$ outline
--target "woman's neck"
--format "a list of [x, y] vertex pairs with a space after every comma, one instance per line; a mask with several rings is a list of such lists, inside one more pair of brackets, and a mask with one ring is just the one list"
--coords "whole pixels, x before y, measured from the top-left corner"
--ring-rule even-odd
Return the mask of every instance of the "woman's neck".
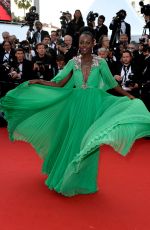
[[81, 60], [87, 61], [92, 60], [92, 54], [85, 54], [81, 55]]

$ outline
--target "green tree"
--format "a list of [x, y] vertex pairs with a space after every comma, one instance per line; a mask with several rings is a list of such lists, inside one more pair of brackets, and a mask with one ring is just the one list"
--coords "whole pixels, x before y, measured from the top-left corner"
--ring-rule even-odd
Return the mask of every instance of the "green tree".
[[25, 15], [25, 10], [29, 9], [31, 6], [32, 0], [14, 0], [14, 1], [19, 9], [23, 9], [24, 11], [24, 17]]

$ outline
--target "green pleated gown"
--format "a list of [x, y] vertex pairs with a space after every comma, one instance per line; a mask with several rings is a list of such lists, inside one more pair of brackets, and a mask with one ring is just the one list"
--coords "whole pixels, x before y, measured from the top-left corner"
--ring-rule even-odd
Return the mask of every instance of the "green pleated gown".
[[88, 79], [85, 88], [81, 68], [81, 57], [79, 56], [70, 60], [63, 70], [52, 80], [58, 82], [66, 77], [69, 72], [73, 69], [73, 74], [66, 86], [62, 88], [46, 86], [37, 84], [28, 85], [28, 82], [23, 83], [15, 89], [8, 92], [6, 96], [1, 99], [1, 110], [3, 111], [8, 122], [9, 135], [11, 140], [22, 140], [31, 143], [38, 153], [43, 159], [43, 163], [42, 172], [47, 174], [46, 184], [50, 190], [54, 190], [66, 196], [72, 196], [78, 194], [84, 194], [93, 193], [98, 190], [97, 183], [97, 178], [99, 155], [99, 146], [106, 144], [110, 145], [118, 152], [123, 155], [127, 154], [135, 140], [144, 136], [150, 136], [150, 114], [141, 100], [137, 99], [131, 100], [127, 97], [118, 97], [108, 94], [106, 90], [116, 87], [117, 83], [112, 76], [105, 61], [93, 55], [93, 61]]

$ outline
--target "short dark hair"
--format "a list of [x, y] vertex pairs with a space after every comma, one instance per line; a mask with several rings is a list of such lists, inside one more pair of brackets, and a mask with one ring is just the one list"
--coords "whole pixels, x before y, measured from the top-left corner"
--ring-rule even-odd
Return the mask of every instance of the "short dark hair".
[[118, 14], [122, 13], [126, 16], [127, 15], [126, 11], [123, 9], [120, 10], [116, 13]]
[[42, 26], [43, 26], [42, 22], [38, 21], [35, 21], [35, 27], [38, 23], [39, 24]]
[[35, 49], [39, 49], [37, 48], [42, 45], [42, 46], [46, 47], [45, 46], [42, 42], [38, 43], [37, 43], [35, 47]]
[[122, 54], [123, 56], [124, 53], [128, 53], [131, 57], [133, 57], [132, 52], [129, 50], [127, 49], [123, 51]]
[[105, 20], [105, 16], [104, 15], [100, 15], [98, 18], [99, 20], [99, 18], [103, 20], [104, 23]]
[[21, 52], [25, 53], [23, 49], [24, 48], [18, 48], [15, 50], [15, 55], [17, 52]]
[[43, 38], [43, 41], [45, 37], [46, 38], [52, 39], [49, 37], [51, 36], [47, 34], [47, 36], [46, 34]]
[[65, 61], [65, 58], [63, 54], [58, 54], [56, 57], [56, 61]]
[[148, 52], [146, 51], [150, 52], [150, 46], [146, 45], [144, 45], [143, 48], [143, 52]]

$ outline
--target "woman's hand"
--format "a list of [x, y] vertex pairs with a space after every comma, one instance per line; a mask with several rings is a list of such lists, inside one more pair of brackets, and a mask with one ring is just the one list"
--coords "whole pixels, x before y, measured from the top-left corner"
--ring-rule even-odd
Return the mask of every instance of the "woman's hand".
[[132, 95], [127, 96], [132, 100], [133, 99], [134, 99], [136, 98]]
[[43, 84], [44, 80], [40, 79], [32, 79], [34, 80], [29, 80], [29, 84], [28, 82], [29, 86], [31, 84]]
[[118, 82], [122, 81], [122, 77], [120, 75], [116, 75], [114, 76], [115, 80], [120, 81]]
[[31, 84], [39, 84], [47, 86], [59, 86], [54, 82], [52, 82], [41, 79], [32, 79], [34, 80], [29, 80], [29, 84], [28, 82], [29, 86]]

